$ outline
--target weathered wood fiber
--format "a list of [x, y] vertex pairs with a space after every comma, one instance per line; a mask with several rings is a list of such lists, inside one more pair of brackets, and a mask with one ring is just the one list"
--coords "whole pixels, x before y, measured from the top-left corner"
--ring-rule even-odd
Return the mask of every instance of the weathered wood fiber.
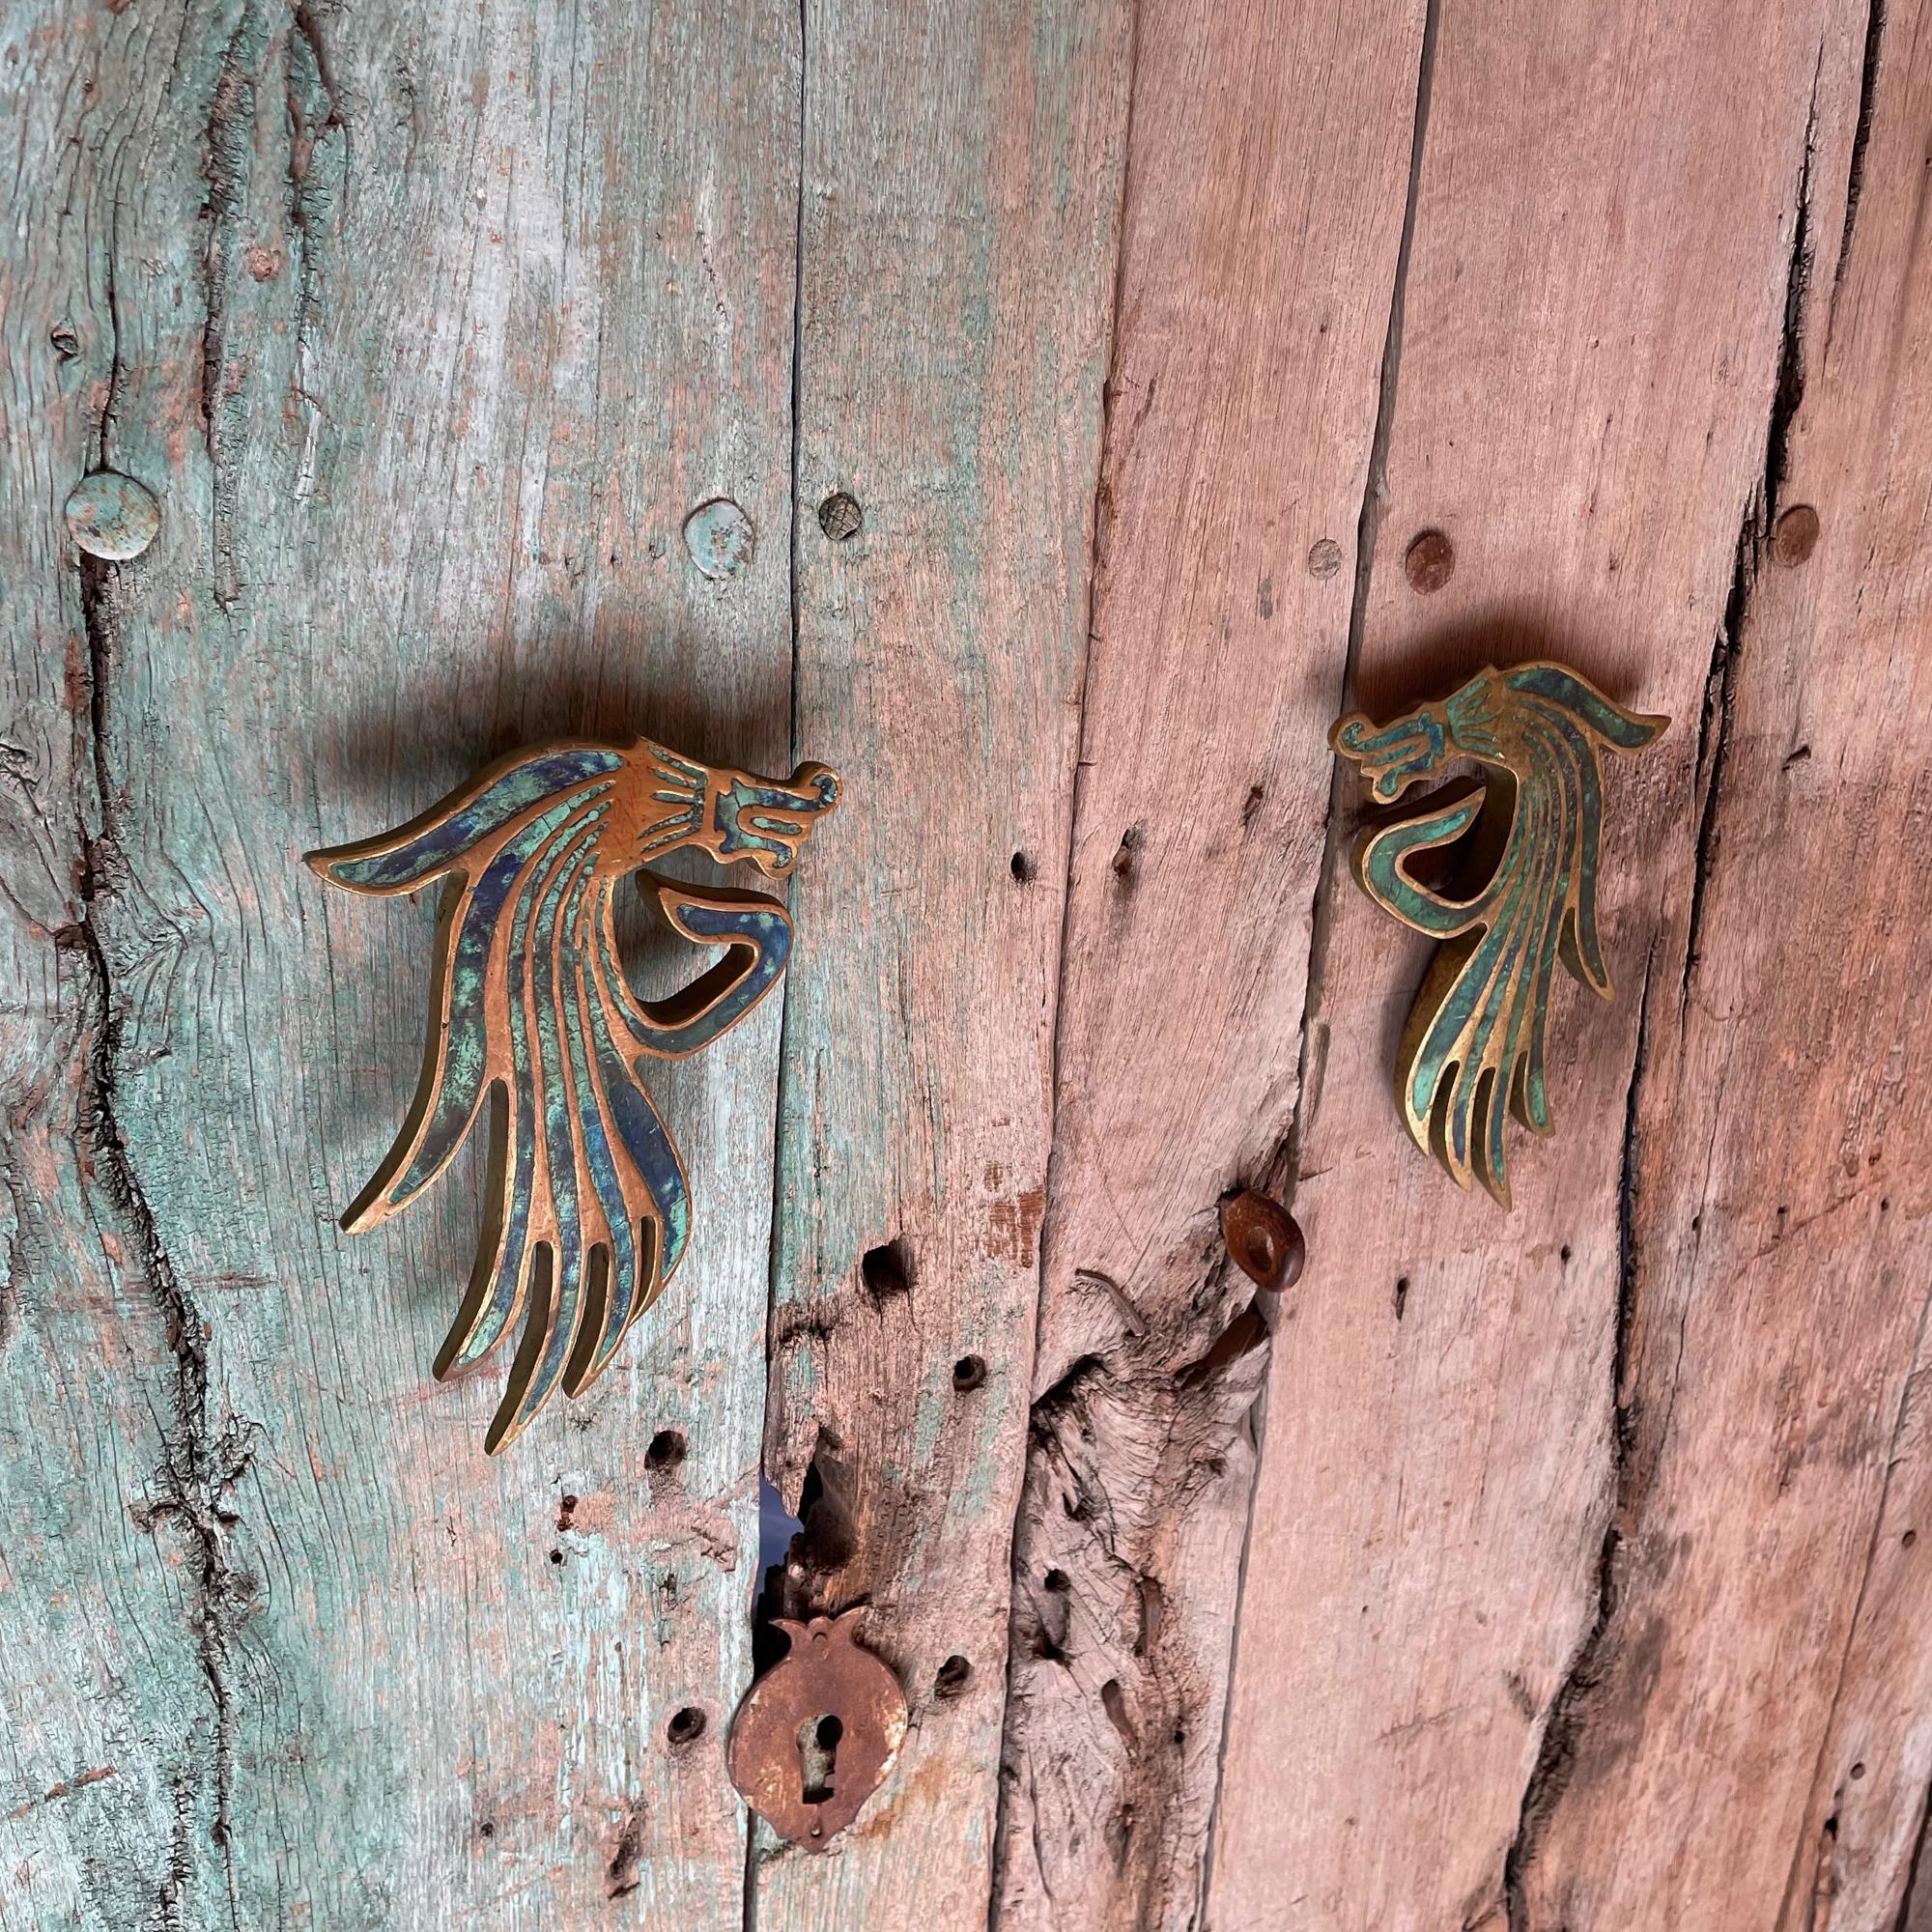
[[1299, 5], [1229, 8], [1161, 1], [1139, 9], [1120, 285], [1059, 1023], [1056, 1129], [1042, 1251], [1042, 1306], [1026, 1479], [1014, 1547], [1013, 1632], [996, 1922], [1016, 1927], [1190, 1927], [1197, 1919], [1254, 1463], [1250, 1417], [1268, 1356], [1252, 1283], [1225, 1262], [1216, 1210], [1224, 1191], [1267, 1177], [1294, 1103], [1310, 922], [1331, 786], [1324, 733], [1344, 690], [1354, 558], [1404, 212], [1424, 9], [1406, 0], [1347, 16]]
[[[1634, 1113], [1626, 1431], [1603, 1622], [1563, 1719], [1566, 1772], [1522, 1865], [1523, 1922], [1537, 1926], [1635, 1922], [1891, 1932], [1932, 1772], [1932, 1642], [1924, 1619], [1932, 1510], [1921, 1416], [1932, 1245], [1932, 1011], [1924, 1000], [1924, 932], [1932, 914], [1932, 775], [1920, 738], [1932, 706], [1932, 262], [1921, 245], [1932, 69], [1932, 8], [1891, 8], [1874, 28], [1861, 107], [1821, 127], [1814, 150], [1767, 475], [1765, 527], [1747, 527], [1725, 652], [1716, 666], [1700, 793], [1697, 888], [1684, 973], [1657, 985]], [[1821, 534], [1802, 562], [1792, 515], [1813, 508]], [[1825, 51], [1856, 91], [1861, 47]]]
[[[801, 1590], [823, 1609], [871, 1600], [864, 1639], [900, 1673], [913, 1724], [896, 1770], [856, 1826], [826, 1858], [768, 1848], [757, 1872], [757, 1921], [795, 1932], [906, 1919], [947, 1928], [983, 1923], [987, 1906], [1006, 1660], [1009, 1552], [1023, 1454], [1048, 1140], [1050, 1055], [1126, 100], [1129, 10], [1112, 0], [1022, 0], [892, 15], [835, 0], [807, 10], [800, 368], [797, 739], [852, 775], [842, 862], [808, 868], [796, 897], [802, 925], [839, 936], [794, 964], [787, 1016], [768, 1469], [791, 1502], [810, 1490]], [[839, 491], [859, 505], [864, 526], [837, 541], [812, 510]], [[970, 1675], [938, 1696], [939, 1671], [956, 1655]]]
[[[1394, 389], [1352, 696], [1374, 714], [1441, 694], [1488, 659], [1562, 656], [1620, 699], [1678, 720], [1661, 746], [1610, 773], [1604, 935], [1622, 999], [1608, 1008], [1565, 980], [1552, 1016], [1554, 1141], [1517, 1146], [1514, 1213], [1461, 1194], [1403, 1138], [1387, 1088], [1395, 1037], [1426, 955], [1366, 900], [1339, 864], [1355, 812], [1338, 816], [1311, 983], [1311, 1060], [1297, 1210], [1308, 1236], [1308, 1268], [1275, 1338], [1207, 1914], [1217, 1932], [1557, 1922], [1523, 1916], [1521, 1888], [1605, 1587], [1599, 1563], [1617, 1500], [1627, 1097], [1643, 1037], [1673, 1000], [1697, 867], [1698, 718], [1735, 572], [1740, 527], [1761, 492], [1807, 156], [1820, 124], [1856, 101], [1856, 70], [1822, 54], [1823, 9], [1726, 6], [1669, 16], [1641, 6], [1494, 7], [1441, 12], [1424, 79], [1422, 151], [1390, 377]], [[1410, 588], [1402, 562], [1415, 533], [1435, 526], [1455, 544], [1454, 577], [1431, 597]]]
[[173, 1298], [150, 1275], [139, 1228], [129, 1225], [106, 1079], [117, 1044], [96, 908], [114, 866], [94, 743], [100, 577], [80, 578], [60, 519], [64, 497], [99, 453], [114, 372], [102, 317], [109, 207], [106, 196], [67, 195], [52, 172], [99, 111], [85, 84], [113, 84], [129, 27], [101, 9], [69, 26], [20, 7], [0, 15], [0, 97], [7, 101], [11, 231], [0, 268], [0, 569], [6, 615], [0, 714], [0, 1920], [27, 1927], [142, 1925], [182, 1893], [182, 1866], [211, 1856], [214, 1726], [190, 1611], [199, 1594], [198, 1535], [182, 1502], [196, 1477], [181, 1452], [200, 1407], [190, 1350], [176, 1350]]
[[[497, 750], [550, 731], [647, 729], [718, 757], [780, 761], [788, 728], [789, 411], [798, 99], [796, 14], [771, 10], [287, 9], [248, 2], [160, 15], [147, 6], [14, 18], [5, 85], [36, 117], [16, 155], [26, 249], [9, 251], [7, 489], [15, 779], [6, 874], [34, 1027], [14, 1067], [7, 1415], [9, 1785], [0, 1918], [51, 1925], [396, 1927], [737, 1923], [743, 1819], [722, 1773], [724, 1723], [748, 1675], [778, 1017], [767, 1012], [678, 1077], [668, 1113], [700, 1183], [694, 1257], [589, 1403], [552, 1410], [500, 1465], [479, 1453], [496, 1375], [444, 1390], [427, 1373], [473, 1244], [475, 1196], [463, 1173], [382, 1237], [349, 1242], [332, 1222], [400, 1121], [420, 1053], [432, 907], [327, 902], [299, 849], [398, 822]], [[162, 534], [139, 563], [82, 577], [55, 536], [60, 500], [103, 435], [109, 458], [162, 497]], [[738, 576], [699, 577], [679, 537], [688, 511], [722, 492], [743, 504], [761, 541]], [[701, 1739], [673, 1750], [665, 1720], [688, 1703], [710, 1720]], [[646, 1464], [654, 1431], [689, 1445], [677, 1466]], [[78, 338], [71, 366], [47, 346], [61, 322]]]

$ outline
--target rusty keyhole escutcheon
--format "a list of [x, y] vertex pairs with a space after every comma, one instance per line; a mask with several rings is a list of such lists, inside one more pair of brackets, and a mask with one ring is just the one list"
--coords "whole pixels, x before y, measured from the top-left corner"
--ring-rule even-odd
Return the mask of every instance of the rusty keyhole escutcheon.
[[896, 1678], [887, 1663], [855, 1642], [862, 1605], [836, 1617], [814, 1617], [806, 1623], [775, 1618], [792, 1646], [784, 1659], [753, 1686], [734, 1718], [727, 1747], [727, 1771], [737, 1790], [781, 1838], [822, 1852], [855, 1818], [888, 1774], [906, 1735], [907, 1706]]

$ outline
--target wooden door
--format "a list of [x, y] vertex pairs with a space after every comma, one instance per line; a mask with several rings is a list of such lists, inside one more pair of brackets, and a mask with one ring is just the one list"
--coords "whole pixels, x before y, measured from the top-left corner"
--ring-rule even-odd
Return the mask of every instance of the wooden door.
[[[1920, 1931], [1932, 1732], [1924, 1325], [1932, 1292], [1923, 929], [1931, 913], [1932, 17], [1918, 0], [1656, 8], [1631, 0], [950, 0], [928, 6], [14, 0], [0, 25], [12, 222], [0, 272], [0, 538], [8, 673], [0, 698], [0, 1926], [91, 1932], [899, 1925], [1028, 1932]], [[697, 1200], [691, 1257], [597, 1389], [484, 1457], [500, 1371], [430, 1378], [477, 1236], [474, 1152], [410, 1214], [354, 1239], [335, 1221], [403, 1117], [421, 1053], [434, 905], [328, 894], [298, 854], [404, 821], [497, 753], [550, 736], [644, 733], [719, 763], [838, 766], [846, 799], [799, 864], [784, 991], [657, 1088]], [[1551, 1028], [1555, 1138], [1521, 1150], [1512, 1212], [1458, 1191], [1401, 1136], [1388, 1067], [1427, 952], [1354, 890], [1346, 861], [1360, 810], [1325, 734], [1532, 656], [1558, 656], [1670, 731], [1609, 780], [1603, 923], [1616, 1004], [1561, 981]], [[858, 1823], [818, 1856], [750, 1821], [724, 1772], [727, 1726], [783, 1614], [852, 1607], [909, 1705], [905, 1747]], [[1228, 1261], [1220, 1204], [1249, 1186], [1291, 1207], [1308, 1242], [1300, 1284], [1270, 1295]], [[678, 970], [639, 926], [635, 970], [651, 992]]]

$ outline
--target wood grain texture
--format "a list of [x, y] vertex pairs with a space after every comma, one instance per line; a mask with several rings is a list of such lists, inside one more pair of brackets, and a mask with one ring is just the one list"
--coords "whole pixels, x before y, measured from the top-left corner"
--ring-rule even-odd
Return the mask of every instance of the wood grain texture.
[[[800, 878], [800, 926], [838, 932], [839, 949], [796, 960], [788, 1009], [767, 1468], [789, 1501], [809, 1503], [797, 1591], [827, 1611], [870, 1599], [863, 1639], [900, 1674], [912, 1727], [896, 1769], [855, 1828], [824, 1859], [766, 1846], [757, 1870], [756, 1921], [799, 1931], [909, 1919], [952, 1927], [982, 1923], [987, 1908], [1006, 1654], [1009, 1550], [1023, 1452], [1049, 1128], [1049, 1074], [1092, 521], [1124, 133], [1129, 11], [1115, 0], [1013, 0], [893, 16], [835, 0], [807, 9], [800, 349], [797, 736], [848, 777], [843, 861]], [[838, 491], [857, 501], [864, 526], [835, 540], [811, 511]], [[953, 1696], [935, 1695], [937, 1673], [955, 1655], [970, 1673]]]
[[[1676, 717], [1675, 732], [1609, 781], [1604, 937], [1622, 1000], [1610, 1009], [1566, 984], [1552, 1015], [1554, 1141], [1520, 1150], [1513, 1214], [1457, 1191], [1402, 1135], [1387, 1088], [1396, 1037], [1429, 950], [1401, 936], [1336, 865], [1355, 813], [1338, 817], [1311, 986], [1311, 1061], [1297, 1211], [1308, 1237], [1309, 1266], [1275, 1341], [1207, 1916], [1217, 1930], [1555, 1923], [1524, 1913], [1521, 1886], [1600, 1607], [1600, 1560], [1616, 1505], [1626, 1101], [1649, 1017], [1672, 997], [1697, 869], [1698, 716], [1735, 572], [1740, 527], [1761, 489], [1809, 142], [1856, 95], [1856, 69], [1826, 58], [1823, 9], [1722, 7], [1668, 18], [1646, 7], [1497, 6], [1442, 10], [1425, 77], [1423, 147], [1400, 313], [1385, 462], [1368, 510], [1374, 539], [1351, 700], [1378, 715], [1446, 693], [1483, 662], [1561, 657], [1626, 704]], [[1454, 544], [1454, 576], [1430, 597], [1411, 589], [1402, 560], [1415, 533], [1434, 526]]]
[[1226, 1264], [1216, 1211], [1225, 1191], [1268, 1176], [1294, 1103], [1310, 922], [1331, 787], [1324, 732], [1342, 696], [1359, 521], [1406, 197], [1423, 9], [1405, 0], [1348, 16], [1296, 4], [1232, 8], [1161, 2], [1139, 9], [1121, 271], [1058, 1033], [1055, 1141], [1042, 1248], [1042, 1302], [1026, 1479], [1014, 1547], [1011, 1669], [996, 1923], [1017, 1927], [1187, 1927], [1197, 1922], [1254, 1461], [1250, 1415], [1265, 1372], [1268, 1337], [1251, 1282]]
[[111, 448], [114, 365], [105, 313], [111, 212], [106, 195], [70, 195], [53, 163], [69, 156], [92, 172], [100, 138], [97, 92], [125, 73], [128, 27], [101, 10], [67, 26], [29, 7], [0, 14], [0, 98], [6, 101], [9, 204], [17, 216], [0, 270], [0, 567], [6, 606], [0, 711], [0, 1920], [28, 1927], [145, 1925], [184, 1893], [185, 1869], [213, 1858], [215, 1727], [191, 1612], [199, 1593], [199, 1537], [178, 1501], [190, 1479], [179, 1453], [198, 1402], [170, 1296], [150, 1275], [139, 1219], [130, 1213], [108, 1084], [118, 1037], [98, 912], [123, 872], [96, 750], [104, 567], [83, 579], [61, 520], [69, 489]]
[[[693, 1259], [589, 1403], [546, 1418], [499, 1467], [475, 1448], [497, 1378], [437, 1389], [427, 1370], [474, 1244], [475, 1196], [461, 1175], [384, 1237], [350, 1244], [332, 1225], [407, 1104], [421, 1046], [432, 907], [327, 905], [297, 853], [416, 811], [493, 752], [547, 732], [649, 730], [720, 758], [777, 762], [788, 731], [789, 417], [798, 99], [796, 14], [781, 8], [291, 12], [247, 1], [160, 17], [141, 7], [14, 26], [8, 84], [67, 116], [18, 152], [37, 231], [62, 239], [7, 305], [23, 344], [10, 391], [9, 485], [37, 614], [20, 659], [75, 631], [70, 747], [58, 683], [16, 684], [33, 787], [79, 783], [33, 922], [65, 929], [66, 1004], [53, 1002], [45, 943], [25, 929], [43, 1052], [20, 1087], [26, 1160], [64, 1125], [82, 1172], [44, 1156], [63, 1220], [100, 1236], [15, 1242], [8, 1416], [72, 1416], [85, 1453], [8, 1458], [10, 1521], [60, 1502], [62, 1548], [11, 1595], [9, 1709], [40, 1711], [3, 1812], [27, 1848], [0, 1870], [0, 1917], [42, 1924], [344, 1927], [737, 1923], [742, 1900], [743, 1819], [722, 1773], [724, 1723], [747, 1677], [779, 1015], [763, 1013], [665, 1091], [701, 1191]], [[161, 496], [162, 535], [139, 563], [78, 581], [53, 520], [103, 422], [109, 457]], [[737, 576], [700, 577], [679, 537], [688, 511], [723, 493], [744, 505], [762, 540]], [[71, 872], [98, 764], [100, 799], [91, 881]], [[79, 335], [84, 382], [43, 346], [62, 317]], [[681, 1464], [646, 1467], [647, 1443], [669, 1428], [689, 1445]], [[689, 1703], [710, 1727], [673, 1751], [665, 1719]], [[120, 1392], [56, 1406], [54, 1374], [85, 1390], [120, 1375]], [[89, 1598], [111, 1575], [127, 1604]]]
[[[1634, 1118], [1627, 1425], [1605, 1618], [1568, 1720], [1567, 1770], [1522, 1870], [1525, 1924], [1659, 1922], [1888, 1932], [1896, 1924], [1932, 1768], [1932, 1639], [1923, 1617], [1932, 1502], [1923, 1454], [1925, 1326], [1932, 1269], [1932, 1016], [1923, 998], [1923, 931], [1932, 913], [1932, 778], [1919, 738], [1932, 707], [1932, 260], [1924, 249], [1926, 130], [1932, 114], [1932, 9], [1889, 8], [1868, 60], [1861, 110], [1819, 122], [1805, 191], [1761, 527], [1749, 527], [1706, 738], [1694, 915], [1682, 980], [1658, 987]], [[1777, 539], [1798, 505], [1814, 509], [1822, 533], [1802, 561]], [[1860, 83], [1861, 38], [1825, 53], [1852, 91]]]

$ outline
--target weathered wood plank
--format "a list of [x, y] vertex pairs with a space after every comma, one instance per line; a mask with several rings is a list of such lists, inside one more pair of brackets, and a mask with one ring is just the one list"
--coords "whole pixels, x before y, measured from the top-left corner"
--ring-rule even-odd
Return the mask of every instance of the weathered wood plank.
[[[1625, 1106], [1647, 1015], [1672, 1000], [1695, 869], [1697, 717], [1733, 579], [1739, 529], [1760, 485], [1808, 141], [1855, 97], [1856, 74], [1823, 59], [1824, 9], [1725, 6], [1671, 16], [1641, 6], [1520, 6], [1444, 11], [1425, 83], [1426, 118], [1388, 438], [1353, 696], [1373, 714], [1443, 694], [1483, 662], [1556, 654], [1615, 695], [1679, 721], [1662, 745], [1611, 775], [1604, 936], [1622, 998], [1613, 1009], [1560, 987], [1552, 1029], [1555, 1141], [1519, 1149], [1513, 1214], [1462, 1195], [1403, 1139], [1387, 1090], [1395, 1039], [1428, 947], [1407, 944], [1332, 862], [1311, 987], [1311, 1073], [1297, 1209], [1308, 1236], [1309, 1267], [1275, 1343], [1208, 1908], [1217, 1931], [1498, 1923], [1515, 1909], [1569, 1704], [1599, 1611], [1600, 1557], [1617, 1500]], [[1454, 541], [1454, 578], [1431, 597], [1410, 589], [1402, 561], [1413, 535], [1434, 526]]]
[[111, 981], [106, 910], [132, 884], [111, 780], [99, 756], [122, 584], [143, 580], [147, 565], [82, 564], [62, 522], [63, 500], [90, 467], [122, 458], [125, 386], [116, 345], [118, 209], [124, 181], [138, 183], [138, 133], [109, 111], [165, 65], [166, 23], [98, 9], [71, 17], [15, 6], [0, 16], [0, 118], [9, 129], [9, 232], [0, 266], [0, 567], [6, 615], [0, 749], [0, 1922], [42, 1928], [183, 1925], [219, 1877], [219, 1719], [205, 1672], [210, 1645], [194, 1622], [213, 1525], [196, 1447], [203, 1425], [198, 1338], [182, 1324], [180, 1299], [152, 1264], [149, 1228], [122, 1149], [113, 1087], [126, 1009]]
[[[797, 15], [783, 8], [293, 12], [243, 0], [154, 26], [139, 9], [99, 18], [128, 51], [94, 91], [71, 70], [82, 140], [28, 155], [43, 201], [79, 200], [98, 248], [91, 325], [119, 327], [112, 454], [163, 497], [163, 532], [147, 560], [105, 586], [99, 747], [122, 867], [93, 905], [115, 1032], [103, 1072], [155, 1255], [135, 1257], [184, 1313], [184, 1359], [208, 1386], [171, 1462], [135, 1438], [84, 1498], [99, 1538], [143, 1497], [191, 1512], [177, 1623], [202, 1713], [174, 1755], [191, 1811], [174, 1923], [554, 1926], [629, 1923], [737, 1923], [743, 1882], [743, 1818], [722, 1772], [723, 1728], [747, 1673], [779, 1015], [765, 1012], [679, 1078], [668, 1111], [700, 1184], [693, 1259], [589, 1402], [547, 1415], [501, 1465], [479, 1454], [495, 1372], [465, 1391], [433, 1388], [427, 1369], [473, 1244], [476, 1198], [460, 1174], [384, 1236], [350, 1244], [331, 1223], [401, 1119], [420, 1050], [431, 908], [328, 902], [295, 859], [304, 845], [398, 822], [496, 750], [556, 730], [650, 731], [719, 758], [780, 761], [789, 713], [789, 411], [798, 118]], [[742, 503], [761, 541], [735, 577], [701, 577], [679, 536], [687, 512], [719, 494]], [[76, 1867], [128, 1856], [99, 1819], [71, 1854]], [[665, 1720], [687, 1704], [710, 1719], [702, 1738], [673, 1749]], [[657, 1431], [683, 1437], [681, 1463], [646, 1463]]]
[[[1932, 1767], [1932, 1637], [1924, 1614], [1932, 1497], [1924, 1450], [1925, 1322], [1932, 1273], [1932, 1013], [1923, 997], [1923, 933], [1932, 915], [1932, 782], [1921, 736], [1932, 703], [1932, 258], [1924, 251], [1925, 131], [1932, 113], [1932, 10], [1919, 3], [1875, 17], [1860, 109], [1820, 126], [1799, 242], [1761, 529], [1749, 529], [1707, 734], [1694, 915], [1682, 980], [1659, 988], [1636, 1103], [1626, 1449], [1609, 1567], [1609, 1612], [1567, 1717], [1566, 1772], [1522, 1871], [1525, 1924], [1632, 1922], [1888, 1932], [1897, 1923]], [[1863, 49], [1859, 34], [1826, 53], [1855, 89]]]
[[1294, 3], [1233, 8], [1162, 0], [1139, 9], [1119, 295], [1059, 1023], [1056, 1132], [1042, 1247], [1042, 1304], [1026, 1481], [1014, 1548], [1013, 1625], [996, 1922], [1016, 1927], [1192, 1926], [1197, 1920], [1255, 1456], [1250, 1418], [1268, 1357], [1252, 1284], [1224, 1259], [1216, 1207], [1229, 1188], [1266, 1178], [1288, 1124], [1296, 1086], [1309, 930], [1331, 785], [1324, 733], [1343, 687], [1360, 517], [1404, 213], [1424, 7], [1403, 0], [1346, 15]]
[[[831, 1608], [871, 1599], [866, 1640], [901, 1675], [913, 1722], [897, 1770], [858, 1825], [827, 1857], [769, 1850], [758, 1869], [757, 1922], [807, 1930], [910, 1918], [947, 1927], [981, 1922], [987, 1906], [1006, 1652], [1009, 1559], [1027, 1407], [1049, 1123], [1049, 1062], [1124, 121], [1129, 12], [1115, 0], [1013, 0], [898, 15], [833, 0], [808, 9], [799, 433], [797, 741], [851, 775], [838, 858], [800, 879], [800, 925], [826, 942], [795, 962], [788, 1010], [768, 1466], [789, 1501], [810, 1500], [799, 1592]], [[864, 526], [835, 539], [811, 510], [838, 492], [857, 502]], [[956, 1655], [970, 1675], [937, 1697], [940, 1669]]]

